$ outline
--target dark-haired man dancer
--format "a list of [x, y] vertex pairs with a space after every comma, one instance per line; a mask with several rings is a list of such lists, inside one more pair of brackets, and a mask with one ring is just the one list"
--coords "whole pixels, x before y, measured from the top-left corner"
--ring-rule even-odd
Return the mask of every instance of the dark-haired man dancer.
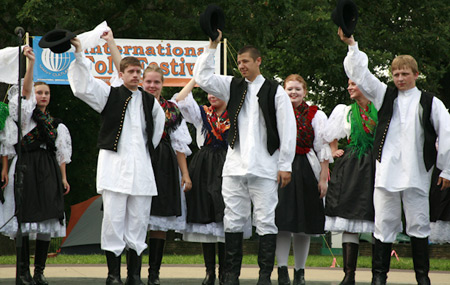
[[246, 46], [238, 52], [238, 67], [244, 78], [235, 78], [231, 76], [214, 75], [214, 53], [223, 35], [219, 32], [219, 37], [214, 41], [210, 41], [209, 49], [198, 58], [194, 71], [194, 79], [203, 90], [227, 102], [227, 108], [231, 125], [228, 136], [229, 146], [223, 171], [222, 192], [225, 204], [224, 224], [226, 245], [226, 271], [225, 284], [238, 284], [242, 259], [242, 250], [243, 228], [251, 213], [251, 203], [253, 203], [253, 224], [259, 237], [258, 263], [260, 267], [258, 284], [270, 284], [270, 278], [274, 264], [277, 228], [275, 224], [275, 210], [278, 200], [277, 188], [279, 182], [282, 188], [289, 183], [291, 178], [291, 165], [295, 154], [296, 134], [296, 123], [290, 99], [281, 86], [276, 82], [264, 79], [260, 72], [261, 57], [259, 51], [251, 46]]
[[[102, 116], [102, 123], [98, 139], [99, 153], [97, 171], [97, 192], [102, 194], [104, 214], [102, 226], [101, 247], [105, 252], [107, 258], [108, 272], [106, 284], [123, 284], [120, 278], [121, 253], [127, 247], [127, 277], [126, 284], [142, 284], [140, 277], [142, 253], [147, 246], [145, 242], [149, 218], [151, 200], [157, 193], [151, 158], [151, 154], [158, 145], [162, 135], [165, 119], [165, 115], [159, 104], [152, 95], [138, 87], [141, 77], [142, 68], [139, 60], [134, 57], [126, 57], [121, 60], [119, 76], [123, 81], [123, 85], [119, 87], [111, 87], [101, 80], [94, 78], [91, 74], [91, 61], [83, 56], [81, 42], [75, 37], [71, 41], [75, 48], [75, 61], [70, 64], [68, 75], [69, 81], [74, 95], [85, 102]], [[108, 44], [115, 44], [110, 36]]]

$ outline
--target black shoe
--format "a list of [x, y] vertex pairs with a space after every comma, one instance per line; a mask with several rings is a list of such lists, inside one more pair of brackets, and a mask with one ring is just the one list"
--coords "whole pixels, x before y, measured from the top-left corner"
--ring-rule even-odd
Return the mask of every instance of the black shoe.
[[428, 238], [421, 238], [411, 237], [411, 243], [413, 260], [416, 279], [419, 285], [426, 285], [430, 284], [430, 280], [428, 276], [429, 268], [429, 261], [428, 242]]
[[242, 232], [238, 233], [229, 233], [225, 232], [225, 263], [226, 267], [224, 285], [239, 285], [239, 279], [242, 261], [242, 250], [243, 234]]
[[392, 243], [383, 243], [379, 240], [375, 238], [375, 243], [373, 247], [372, 260], [372, 285], [382, 285], [386, 284], [387, 277], [387, 273], [389, 272], [391, 256], [392, 247]]
[[32, 277], [29, 268], [27, 271], [25, 266], [21, 261], [21, 270], [23, 270], [21, 274], [19, 276], [19, 284], [22, 285], [36, 285], [36, 284]]
[[296, 270], [294, 268], [294, 280], [293, 285], [302, 285], [306, 284], [306, 282], [304, 276], [305, 276], [304, 269], [300, 269]]
[[355, 273], [357, 265], [358, 252], [359, 248], [359, 244], [353, 243], [344, 243], [342, 244], [343, 250], [343, 255], [344, 271], [345, 275], [344, 278], [340, 284], [341, 285], [354, 285], [355, 283]]
[[287, 266], [281, 266], [283, 267], [278, 267], [278, 284], [281, 285], [291, 285]]
[[162, 259], [164, 250], [165, 240], [163, 239], [149, 238], [148, 244], [149, 250], [149, 265], [148, 274], [149, 272], [148, 279], [148, 285], [160, 285], [160, 281], [159, 276]]
[[216, 276], [214, 272], [206, 272], [206, 275], [203, 281], [202, 280], [202, 285], [214, 285], [215, 283]]
[[262, 285], [271, 284], [271, 274], [273, 270], [275, 258], [276, 240], [276, 234], [269, 234], [265, 235], [259, 236], [258, 264], [260, 268], [259, 275], [258, 284]]
[[106, 281], [106, 285], [119, 284], [124, 284], [121, 280], [120, 272], [121, 264], [121, 255], [120, 255], [116, 257], [114, 253], [109, 251], [105, 251], [105, 253], [107, 261], [108, 271], [108, 275]]

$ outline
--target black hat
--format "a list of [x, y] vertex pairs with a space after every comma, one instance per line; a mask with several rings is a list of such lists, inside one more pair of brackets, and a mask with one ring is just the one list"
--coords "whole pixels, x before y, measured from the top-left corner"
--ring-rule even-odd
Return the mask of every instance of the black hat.
[[214, 4], [209, 4], [205, 11], [205, 12], [200, 15], [200, 25], [205, 34], [207, 34], [213, 42], [219, 35], [217, 29], [223, 31], [225, 24], [225, 17], [222, 9], [218, 6]]
[[39, 42], [39, 46], [42, 48], [50, 48], [51, 51], [55, 53], [63, 53], [69, 50], [71, 46], [70, 40], [76, 36], [76, 34], [67, 30], [61, 29], [54, 29], [43, 36]]
[[338, 0], [337, 5], [333, 12], [331, 16], [334, 23], [340, 27], [341, 27], [346, 37], [350, 37], [354, 32], [358, 18], [358, 12], [356, 4], [351, 0]]

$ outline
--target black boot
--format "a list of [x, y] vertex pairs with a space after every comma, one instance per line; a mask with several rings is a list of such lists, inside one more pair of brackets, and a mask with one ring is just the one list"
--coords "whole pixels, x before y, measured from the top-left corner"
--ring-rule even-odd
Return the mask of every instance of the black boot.
[[357, 265], [358, 252], [359, 248], [359, 244], [353, 243], [343, 243], [342, 245], [343, 251], [343, 255], [344, 271], [345, 275], [344, 278], [340, 284], [341, 285], [354, 285], [355, 283], [355, 273]]
[[270, 281], [271, 274], [273, 270], [275, 258], [276, 240], [277, 234], [268, 234], [259, 237], [259, 241], [258, 264], [260, 268], [258, 283], [256, 284], [262, 285], [271, 284], [271, 279]]
[[387, 276], [390, 266], [391, 255], [392, 247], [392, 243], [382, 243], [379, 239], [374, 239], [375, 243], [373, 247], [372, 260], [372, 285], [381, 285], [386, 284]]
[[43, 273], [45, 268], [48, 253], [48, 249], [51, 241], [36, 240], [35, 256], [34, 269], [34, 274], [33, 279], [37, 285], [48, 285], [48, 283]]
[[429, 261], [428, 242], [428, 238], [421, 238], [411, 237], [412, 254], [413, 258], [414, 268], [416, 276], [416, 279], [419, 285], [426, 285], [430, 284], [430, 280], [428, 276], [429, 268]]
[[[20, 250], [20, 259], [18, 268], [19, 272], [18, 271], [19, 279], [19, 284], [26, 285], [35, 285], [35, 283], [30, 273], [30, 270], [29, 265], [30, 267], [29, 256], [30, 252], [29, 251], [29, 237], [27, 236], [23, 236], [22, 239], [22, 246]], [[15, 240], [17, 241], [15, 242], [21, 242], [19, 241]], [[17, 256], [19, 256], [18, 253]], [[17, 246], [16, 249], [17, 251]]]
[[218, 251], [219, 269], [219, 285], [223, 285], [224, 284], [225, 274], [225, 269], [226, 265], [225, 264], [225, 243], [219, 242], [218, 243]]
[[283, 267], [278, 267], [278, 284], [281, 285], [291, 285], [287, 266], [281, 266]]
[[142, 254], [141, 256], [137, 255], [136, 251], [132, 249], [128, 249], [126, 257], [127, 257], [127, 278], [125, 284], [128, 285], [143, 285], [143, 283], [141, 280], [141, 275], [140, 277], [142, 262]]
[[124, 284], [121, 280], [120, 272], [121, 266], [121, 256], [120, 254], [117, 258], [114, 253], [110, 251], [105, 251], [106, 259], [107, 259], [108, 275], [106, 281], [106, 285], [119, 284]]
[[226, 266], [225, 279], [224, 284], [229, 285], [239, 285], [239, 279], [242, 261], [243, 252], [242, 250], [243, 236], [243, 232], [237, 233], [229, 233], [225, 232], [225, 256], [226, 254], [225, 260]]
[[149, 266], [148, 273], [149, 271], [148, 281], [148, 285], [159, 285], [160, 283], [159, 274], [164, 250], [165, 240], [163, 239], [149, 238], [148, 247], [149, 245]]
[[214, 243], [202, 243], [203, 254], [206, 270], [206, 275], [202, 283], [202, 285], [214, 285], [216, 277], [215, 272], [215, 248], [216, 244]]
[[293, 285], [302, 285], [306, 284], [305, 279], [305, 274], [304, 269], [300, 268], [302, 269], [295, 270], [294, 268], [294, 280]]

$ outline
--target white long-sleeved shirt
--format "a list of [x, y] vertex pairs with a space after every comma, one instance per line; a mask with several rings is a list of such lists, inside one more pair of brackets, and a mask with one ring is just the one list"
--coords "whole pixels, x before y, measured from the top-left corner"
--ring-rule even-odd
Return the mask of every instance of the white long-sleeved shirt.
[[[275, 96], [275, 104], [278, 132], [280, 139], [280, 146], [271, 157], [267, 149], [267, 130], [262, 111], [259, 106], [257, 94], [265, 80], [262, 75], [258, 75], [253, 82], [247, 80], [248, 86], [247, 92], [244, 103], [238, 117], [238, 121], [239, 141], [235, 144], [233, 149], [229, 146], [224, 167], [223, 176], [240, 176], [251, 175], [276, 180], [278, 171], [291, 171], [291, 165], [295, 155], [296, 135], [296, 123], [292, 105], [288, 96], [280, 85]], [[197, 60], [194, 70], [194, 78], [198, 85], [205, 91], [228, 103], [230, 96], [230, 86], [233, 76], [223, 76], [214, 74], [214, 55], [215, 49], [207, 49]]]
[[[119, 140], [117, 152], [101, 149], [98, 156], [97, 175], [97, 192], [100, 193], [105, 190], [131, 195], [152, 196], [158, 195], [150, 156], [147, 146], [147, 139], [145, 116], [142, 105], [142, 98], [141, 91], [132, 91], [132, 98], [128, 103], [123, 124], [122, 132]], [[101, 80], [94, 78], [91, 73], [91, 62], [80, 53], [75, 53], [76, 60], [71, 63], [69, 68], [68, 75], [69, 82], [74, 95], [84, 101], [96, 111], [101, 113], [107, 103], [111, 87]], [[163, 132], [164, 124], [164, 113], [158, 102], [155, 100], [152, 111], [154, 126], [152, 141], [155, 149], [159, 143]]]
[[[380, 187], [392, 192], [405, 190], [409, 188], [418, 188], [425, 192], [429, 192], [432, 170], [426, 171], [423, 157], [424, 135], [421, 118], [421, 107], [420, 103], [421, 91], [416, 87], [408, 90], [398, 92], [398, 96], [394, 101], [393, 112], [382, 153], [381, 162], [377, 161], [376, 166], [375, 187]], [[348, 77], [357, 84], [362, 93], [373, 103], [377, 110], [381, 109], [387, 86], [369, 72], [367, 55], [359, 50], [357, 44], [349, 47], [348, 53], [344, 61], [344, 66]], [[436, 166], [442, 170], [441, 177], [450, 179], [450, 115], [440, 99], [433, 97], [432, 110], [430, 118], [432, 124], [440, 141]]]

